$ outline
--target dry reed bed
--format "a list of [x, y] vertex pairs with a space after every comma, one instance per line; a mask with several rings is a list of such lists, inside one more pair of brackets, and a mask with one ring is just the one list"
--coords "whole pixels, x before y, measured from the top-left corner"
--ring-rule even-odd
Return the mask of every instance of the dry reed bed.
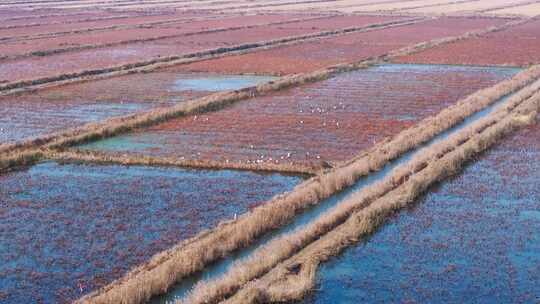
[[[262, 7], [257, 11], [264, 11], [281, 12], [285, 11], [302, 12], [308, 11], [309, 12], [324, 12], [328, 13], [334, 11], [334, 12], [343, 9], [358, 7], [360, 9], [364, 6], [370, 6], [378, 4], [384, 5], [385, 4], [401, 2], [409, 2], [413, 0], [393, 0], [367, 1], [360, 1], [360, 3], [353, 1], [333, 0], [331, 1], [309, 1], [305, 2], [303, 1], [292, 3], [288, 3], [285, 5], [273, 6], [267, 5], [266, 8]], [[373, 13], [379, 13], [377, 12], [370, 12]], [[283, 6], [285, 7], [278, 7]]]
[[[483, 13], [510, 8], [524, 6], [531, 4], [537, 3], [539, 1], [535, 0], [531, 0], [529, 1], [525, 1], [517, 3], [506, 5], [498, 6], [496, 7], [492, 7], [481, 10], [476, 11], [476, 13]], [[498, 16], [505, 15], [503, 14], [499, 15], [496, 16]]]
[[0, 175], [14, 169], [20, 167], [28, 166], [34, 164], [44, 158], [43, 152], [39, 150], [32, 149], [30, 150], [25, 150], [13, 152], [8, 152], [4, 154], [0, 154]]
[[242, 5], [246, 1], [208, 1], [205, 3], [199, 3], [196, 1], [160, 1], [156, 2], [150, 1], [145, 1], [141, 3], [127, 3], [120, 5], [116, 5], [104, 6], [104, 8], [113, 9], [127, 9], [131, 10], [136, 9], [143, 10], [143, 11], [149, 8], [161, 7], [164, 8], [177, 10], [181, 9], [185, 9], [201, 11], [224, 10], [235, 8], [235, 6], [231, 7], [228, 5], [235, 5], [233, 4]]
[[442, 14], [432, 13], [428, 12], [426, 13], [412, 12], [405, 10], [399, 11], [391, 12], [393, 11], [377, 12], [361, 12], [361, 11], [353, 13], [356, 15], [368, 15], [377, 16], [412, 17], [416, 16], [417, 17], [421, 16], [434, 18], [438, 18], [442, 16], [448, 17], [459, 18], [480, 18], [503, 19], [524, 19], [524, 17], [519, 15], [492, 14], [487, 13], [467, 12], [450, 12]]
[[522, 18], [527, 17], [519, 14], [492, 13], [492, 12], [507, 9], [516, 8], [529, 5], [534, 4], [538, 2], [537, 0], [531, 0], [527, 1], [522, 1], [518, 3], [514, 3], [512, 4], [495, 6], [468, 12], [463, 12], [462, 15], [469, 16], [480, 16], [484, 17], [503, 18]]
[[488, 105], [528, 84], [540, 75], [540, 67], [534, 67], [517, 75], [511, 80], [504, 81], [490, 88], [482, 90], [464, 99], [453, 106], [442, 111], [436, 116], [425, 119], [414, 127], [404, 131], [391, 140], [382, 142], [362, 154], [353, 160], [299, 185], [292, 191], [276, 197], [270, 201], [239, 217], [236, 221], [223, 223], [214, 229], [206, 232], [195, 238], [172, 248], [167, 251], [157, 255], [146, 264], [135, 269], [119, 280], [104, 288], [82, 298], [80, 302], [89, 303], [140, 303], [148, 300], [151, 296], [163, 293], [176, 282], [188, 275], [202, 269], [208, 264], [221, 258], [233, 251], [246, 246], [259, 236], [286, 223], [302, 210], [353, 184], [359, 178], [380, 169], [387, 163], [412, 148], [420, 145], [439, 133], [459, 123], [465, 118]]
[[[172, 0], [156, 1], [129, 1], [126, 0], [122, 1], [56, 1], [52, 4], [48, 3], [42, 4], [37, 7], [42, 8], [47, 8], [51, 7], [55, 9], [90, 8], [111, 9], [117, 7], [128, 6], [140, 3], [150, 3], [159, 4], [163, 3], [168, 4], [168, 3], [172, 4], [176, 3], [193, 2], [191, 1], [176, 1]], [[20, 4], [18, 5], [24, 7], [24, 4]]]
[[436, 6], [450, 2], [463, 2], [476, 1], [474, 0], [417, 0], [413, 1], [400, 1], [375, 4], [370, 4], [358, 6], [353, 6], [355, 5], [339, 8], [338, 10], [345, 13], [366, 12], [382, 13], [391, 12], [399, 13], [400, 11], [415, 8], [425, 7]]
[[[196, 35], [207, 34], [246, 29], [252, 29], [260, 27], [278, 25], [282, 25], [334, 17], [332, 16], [316, 16], [318, 17], [301, 18], [293, 19], [285, 21], [281, 21], [249, 25], [229, 27], [225, 27], [209, 29], [171, 35], [164, 35], [147, 38], [125, 40], [114, 42], [99, 44], [86, 44], [54, 49], [32, 51], [27, 53], [15, 55], [0, 56], [0, 60], [14, 60], [37, 56], [41, 57], [46, 56], [70, 52], [111, 47], [121, 46], [129, 44], [152, 42], [174, 38], [195, 36]], [[185, 22], [186, 23], [194, 21], [193, 19]]]
[[537, 109], [540, 98], [538, 91], [540, 87], [540, 80], [514, 95], [502, 106], [498, 108], [495, 112], [451, 136], [442, 142], [423, 150], [412, 160], [405, 165], [399, 167], [392, 171], [391, 175], [383, 180], [361, 191], [352, 198], [342, 203], [303, 229], [275, 240], [258, 249], [249, 259], [236, 265], [231, 271], [221, 278], [199, 285], [188, 300], [189, 303], [214, 303], [224, 299], [232, 294], [244, 284], [262, 275], [280, 262], [294, 254], [347, 220], [357, 210], [367, 207], [372, 202], [382, 197], [408, 181], [414, 174], [421, 171], [428, 166], [430, 162], [439, 158], [467, 142], [477, 134], [505, 119], [516, 107], [520, 107], [518, 114], [522, 112], [521, 107], [530, 112], [532, 106]]
[[[271, 2], [259, 4], [252, 5], [248, 4], [240, 3], [238, 5], [228, 6], [225, 5], [230, 5], [230, 3], [224, 2], [224, 4], [216, 9], [222, 10], [237, 10], [248, 9], [247, 11], [249, 12], [253, 10], [258, 8], [273, 7], [285, 6], [286, 5], [303, 3], [302, 4], [318, 3], [325, 2], [332, 2], [336, 0], [327, 1], [329, 0], [306, 0], [302, 1], [296, 1], [288, 2], [290, 1], [278, 2]], [[217, 10], [211, 6], [207, 6], [200, 9], [202, 10]]]
[[[204, 3], [198, 3], [198, 1], [180, 1], [169, 0], [165, 1], [145, 1], [137, 2], [115, 3], [111, 3], [108, 5], [104, 5], [98, 6], [103, 9], [118, 10], [125, 10], [140, 9], [144, 11], [149, 8], [162, 7], [168, 9], [175, 9], [173, 10], [183, 9], [204, 10]], [[217, 5], [222, 2], [238, 2], [236, 1], [207, 1], [208, 4], [213, 5]], [[67, 6], [70, 7], [87, 7], [87, 5], [75, 5], [73, 6]]]
[[[514, 0], [493, 0], [488, 3], [482, 1], [473, 1], [456, 1], [452, 2], [442, 3], [438, 5], [422, 6], [413, 7], [405, 9], [407, 13], [420, 14], [435, 15], [439, 15], [443, 14], [445, 15], [452, 14], [469, 13], [469, 16], [474, 16], [475, 10], [487, 9], [485, 8], [504, 5], [508, 5], [509, 2], [514, 1], [514, 5], [515, 4]], [[477, 16], [482, 16], [484, 15], [477, 14]]]
[[338, 254], [347, 247], [369, 236], [393, 214], [399, 210], [413, 203], [415, 199], [432, 185], [454, 174], [458, 173], [462, 166], [478, 154], [495, 144], [498, 139], [511, 132], [533, 122], [538, 110], [538, 95], [536, 100], [492, 125], [475, 134], [458, 147], [425, 164], [423, 169], [412, 176], [405, 182], [385, 196], [376, 200], [367, 207], [355, 213], [344, 223], [291, 258], [282, 263], [257, 281], [249, 284], [239, 293], [224, 303], [256, 303], [283, 302], [301, 298], [314, 287], [317, 268], [319, 264]]
[[190, 63], [198, 61], [211, 59], [226, 55], [237, 55], [256, 50], [262, 50], [274, 47], [299, 43], [331, 36], [344, 35], [349, 33], [353, 33], [384, 29], [397, 26], [407, 26], [428, 20], [424, 18], [411, 18], [409, 19], [370, 24], [364, 26], [319, 32], [304, 35], [294, 36], [258, 42], [235, 45], [228, 47], [222, 47], [215, 49], [210, 49], [198, 52], [165, 57], [99, 69], [76, 72], [29, 80], [23, 80], [7, 83], [0, 85], [0, 96], [9, 95], [73, 83], [107, 78], [134, 73], [149, 72], [161, 68]]
[[314, 175], [324, 170], [322, 163], [318, 164], [308, 165], [293, 163], [246, 163], [231, 161], [209, 160], [182, 159], [171, 157], [156, 157], [141, 155], [128, 155], [120, 153], [105, 153], [94, 151], [83, 151], [78, 150], [64, 152], [48, 151], [44, 153], [45, 158], [63, 162], [77, 162], [107, 164], [136, 165], [159, 166], [166, 166], [201, 169], [223, 169], [247, 171], [257, 171], [278, 172], [291, 174]]
[[451, 1], [440, 3], [430, 4], [420, 5], [409, 7], [399, 8], [391, 10], [392, 11], [398, 11], [411, 10], [424, 8], [437, 7], [448, 5], [457, 4], [464, 4], [466, 3], [478, 1], [479, 0], [454, 0], [456, 1]]
[[[536, 115], [540, 95], [537, 94], [513, 114], [508, 114], [510, 110], [505, 109], [494, 119], [487, 119], [473, 127], [426, 151], [408, 164], [396, 169], [391, 177], [354, 197], [349, 201], [321, 219], [303, 232], [325, 229], [326, 225], [348, 204], [348, 208], [357, 209], [351, 218], [313, 243], [266, 275], [262, 277], [261, 282], [249, 285], [236, 296], [232, 302], [246, 303], [258, 300], [267, 301], [280, 301], [291, 300], [301, 295], [313, 286], [314, 273], [318, 264], [331, 256], [336, 255], [345, 247], [374, 230], [378, 224], [383, 223], [382, 218], [371, 227], [372, 222], [365, 222], [364, 214], [370, 214], [374, 211], [380, 211], [378, 203], [393, 200], [397, 197], [403, 198], [403, 194], [395, 195], [404, 189], [412, 193], [403, 203], [409, 203], [431, 184], [454, 172], [460, 162], [465, 161], [470, 157], [469, 147], [479, 147], [480, 151], [488, 146], [502, 134], [532, 121]], [[239, 275], [247, 277], [246, 272], [254, 272], [254, 268], [245, 268], [254, 261], [266, 261], [267, 256], [273, 257], [280, 255], [276, 250], [284, 251], [303, 242], [305, 237], [300, 233], [284, 237], [256, 253], [248, 263], [239, 265], [239, 269], [231, 271], [232, 278], [228, 277], [222, 281], [238, 279]], [[207, 296], [218, 287], [215, 282], [198, 288], [189, 303], [211, 303], [215, 301]], [[380, 197], [375, 193], [387, 191], [383, 188], [391, 189]], [[361, 229], [360, 235], [350, 235], [357, 232], [353, 229]], [[391, 207], [386, 215], [390, 214], [395, 210]], [[433, 170], [437, 171], [437, 176], [433, 178]], [[460, 154], [466, 150], [464, 157]]]
[[531, 17], [536, 16], [540, 14], [540, 3], [536, 2], [534, 2], [527, 5], [521, 6], [516, 6], [514, 7], [497, 10], [490, 11], [490, 13], [497, 15], [499, 14], [506, 15], [513, 15], [525, 17]]

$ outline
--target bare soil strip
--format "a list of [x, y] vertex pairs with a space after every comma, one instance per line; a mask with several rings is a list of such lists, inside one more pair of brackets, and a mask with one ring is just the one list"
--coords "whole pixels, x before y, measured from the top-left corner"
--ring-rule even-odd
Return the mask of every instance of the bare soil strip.
[[[276, 7], [288, 5], [293, 4], [300, 4], [323, 3], [328, 3], [330, 4], [339, 0], [305, 0], [303, 1], [281, 2], [277, 2], [258, 4], [253, 5], [249, 4], [240, 3], [233, 5], [224, 7], [224, 6], [219, 7], [219, 10], [233, 10], [252, 9], [270, 7]], [[199, 8], [202, 10], [216, 10], [210, 6], [205, 6], [207, 7]]]
[[[482, 0], [448, 0], [448, 2], [438, 3], [434, 4], [430, 4], [416, 5], [412, 3], [411, 6], [392, 8], [382, 10], [378, 11], [373, 9], [362, 11], [362, 7], [359, 5], [352, 5], [341, 7], [340, 6], [340, 10], [344, 12], [350, 12], [369, 13], [373, 13], [396, 14], [400, 14], [403, 10], [406, 14], [406, 11], [414, 9], [422, 8], [435, 7], [453, 4], [457, 4], [480, 1]], [[410, 2], [411, 1], [400, 1], [399, 4]], [[418, 1], [416, 0], [412, 0], [412, 2]], [[358, 10], [354, 9], [358, 6]], [[370, 6], [373, 4], [367, 4]], [[367, 6], [366, 4], [361, 6]]]
[[[540, 95], [538, 92], [525, 99], [513, 99], [493, 113], [453, 135], [446, 140], [424, 150], [412, 161], [400, 168], [396, 169], [392, 176], [362, 193], [361, 192], [331, 212], [323, 216], [306, 229], [285, 237], [261, 250], [256, 257], [258, 262], [273, 259], [283, 251], [290, 250], [294, 255], [263, 275], [256, 275], [259, 279], [248, 284], [239, 292], [225, 303], [263, 303], [288, 301], [299, 299], [314, 286], [316, 271], [319, 264], [338, 254], [347, 247], [372, 234], [389, 216], [412, 203], [433, 184], [459, 172], [462, 167], [476, 155], [492, 146], [502, 137], [511, 132], [534, 122], [540, 106]], [[208, 298], [209, 293], [201, 294], [202, 290], [210, 291], [225, 287], [225, 283], [220, 287], [211, 283], [206, 286], [202, 286], [193, 295], [191, 303], [213, 303]], [[299, 244], [303, 243], [307, 233], [323, 231], [324, 235], [305, 246]], [[349, 208], [350, 214], [346, 220], [338, 220], [339, 225], [329, 231], [327, 228], [333, 220], [341, 217], [340, 212]], [[223, 282], [234, 279], [247, 264], [241, 264], [233, 271], [236, 276], [224, 278]], [[382, 195], [378, 194], [382, 189], [386, 189]], [[275, 247], [279, 242], [282, 247]], [[249, 272], [256, 271], [251, 267]]]
[[[408, 9], [402, 12], [404, 14], [420, 14], [428, 16], [434, 16], [439, 15], [471, 17], [479, 16], [501, 18], [521, 18], [524, 16], [512, 14], [491, 13], [492, 11], [501, 10], [507, 8], [511, 8], [524, 6], [538, 2], [538, 0], [531, 0], [518, 3], [506, 4], [503, 5], [487, 4], [478, 3], [467, 6], [465, 2], [463, 6], [447, 4], [435, 7], [440, 7], [440, 10], [429, 10], [423, 11], [422, 8]], [[431, 7], [422, 7], [428, 9]]]
[[[304, 7], [303, 2], [290, 3], [282, 6], [292, 5], [290, 6], [295, 6], [294, 8], [290, 7], [285, 9], [289, 9], [296, 12], [302, 11], [317, 12], [329, 12], [352, 7], [356, 7], [369, 6], [379, 4], [406, 3], [406, 2], [417, 1], [417, 0], [377, 0], [367, 2], [351, 4], [345, 4], [340, 0], [333, 0], [335, 1], [320, 1], [323, 3], [328, 2], [328, 6], [310, 6], [308, 1]], [[277, 6], [273, 5], [267, 5], [265, 6], [261, 6], [259, 11], [263, 12], [264, 11], [268, 12], [269, 11], [283, 12], [284, 10], [283, 8], [275, 9], [271, 9]], [[314, 2], [318, 4], [321, 2]]]
[[134, 3], [135, 2], [130, 2], [117, 4], [101, 6], [100, 8], [109, 9], [124, 9], [139, 8], [143, 8], [155, 6], [161, 6], [165, 5], [165, 7], [175, 9], [179, 8], [194, 9], [199, 9], [198, 5], [218, 5], [221, 3], [234, 2], [236, 1], [208, 1], [204, 3], [200, 4], [193, 1], [164, 0], [160, 1], [142, 1]]
[[458, 124], [471, 114], [480, 110], [529, 83], [540, 76], [540, 67], [535, 67], [516, 75], [513, 79], [501, 82], [495, 86], [475, 93], [435, 116], [424, 120], [414, 127], [404, 131], [391, 140], [379, 143], [371, 149], [361, 154], [353, 160], [301, 184], [291, 192], [279, 196], [267, 203], [240, 217], [236, 221], [225, 223], [186, 243], [181, 244], [153, 258], [150, 262], [135, 269], [122, 279], [81, 299], [84, 303], [142, 303], [154, 295], [163, 293], [176, 282], [190, 274], [202, 269], [208, 264], [225, 256], [230, 252], [246, 246], [266, 232], [283, 225], [304, 209], [351, 185], [362, 176], [381, 169], [387, 163], [413, 148], [418, 146], [451, 127]]
[[534, 4], [540, 2], [540, 1], [536, 0], [532, 0], [530, 1], [526, 1], [518, 3], [502, 6], [488, 8], [483, 10], [479, 10], [475, 12], [478, 13], [487, 13], [493, 11], [505, 9], [510, 8], [525, 6], [530, 4]]
[[[202, 11], [216, 11], [218, 10], [223, 11], [240, 8], [244, 8], [264, 6], [269, 4], [256, 4], [254, 5], [248, 1], [211, 1], [204, 3], [193, 3], [193, 1], [187, 1], [192, 3], [187, 4], [177, 1], [171, 0], [173, 1], [167, 1], [151, 2], [145, 1], [138, 3], [128, 3], [120, 5], [106, 6], [102, 8], [111, 9], [121, 9], [125, 10], [154, 8], [157, 7], [164, 7], [172, 9], [180, 9]], [[309, 3], [316, 2], [332, 2], [338, 0], [305, 0], [300, 2], [301, 3], [305, 2]], [[276, 4], [280, 6], [280, 3]]]
[[473, 2], [483, 1], [481, 0], [453, 0], [455, 1], [451, 1], [442, 3], [426, 5], [415, 6], [403, 8], [400, 8], [392, 11], [403, 11], [416, 9], [423, 8], [436, 7], [454, 4], [463, 4]]
[[272, 8], [283, 6], [291, 5], [306, 4], [304, 5], [323, 3], [327, 3], [331, 5], [336, 2], [339, 2], [339, 0], [312, 0], [308, 1], [296, 1], [288, 2], [270, 3], [253, 5], [249, 5], [231, 6], [222, 9], [227, 10], [241, 10], [245, 9], [249, 11], [261, 9], [261, 11], [272, 10]]
[[498, 10], [490, 11], [492, 14], [497, 15], [508, 15], [520, 17], [531, 17], [536, 16], [540, 14], [540, 5], [539, 1], [534, 3], [523, 6], [519, 6]]
[[[18, 2], [4, 3], [0, 4], [0, 6], [8, 5], [12, 8], [18, 7], [19, 8], [24, 7], [41, 8], [39, 9], [48, 8], [62, 8], [61, 5], [73, 6], [77, 6], [81, 5], [81, 7], [89, 6], [92, 7], [99, 7], [100, 4], [107, 5], [112, 5], [116, 4], [121, 5], [132, 5], [140, 2], [144, 3], [149, 2], [155, 2], [153, 1], [137, 1], [137, 2], [126, 0], [121, 1], [117, 0], [107, 1], [71, 1], [44, 1]], [[178, 3], [185, 2], [189, 2], [191, 1], [175, 0], [170, 1], [163, 1], [165, 3], [169, 2]], [[162, 1], [156, 1], [157, 3], [161, 3]]]
[[470, 15], [477, 15], [479, 14], [484, 15], [491, 16], [491, 14], [485, 14], [492, 11], [497, 10], [508, 8], [518, 7], [536, 3], [539, 1], [537, 0], [531, 0], [527, 1], [523, 0], [523, 1], [517, 3], [502, 5], [497, 6], [493, 7], [489, 7], [489, 5], [486, 5], [487, 8], [477, 10], [468, 12], [468, 10], [464, 10], [463, 12]]

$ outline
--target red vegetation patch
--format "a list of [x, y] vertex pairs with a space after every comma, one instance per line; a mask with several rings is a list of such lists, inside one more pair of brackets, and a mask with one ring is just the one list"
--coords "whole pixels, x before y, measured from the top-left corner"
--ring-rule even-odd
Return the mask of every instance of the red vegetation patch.
[[74, 23], [60, 23], [46, 24], [36, 27], [24, 27], [8, 29], [0, 29], [0, 38], [5, 37], [15, 37], [32, 35], [47, 34], [59, 32], [66, 32], [116, 26], [129, 26], [151, 22], [158, 22], [173, 19], [194, 17], [197, 15], [190, 13], [192, 14], [179, 13], [181, 14], [169, 15], [152, 15], [146, 16], [146, 14], [141, 14], [141, 16], [137, 16], [119, 19], [111, 19], [91, 21], [85, 21]]
[[6, 7], [0, 9], [0, 21], [12, 20], [16, 19], [18, 20], [22, 19], [31, 20], [40, 19], [46, 17], [53, 17], [82, 16], [89, 16], [106, 15], [110, 13], [108, 13], [101, 10], [93, 10], [89, 9], [85, 10], [69, 10], [69, 11], [58, 9], [36, 9], [30, 10], [11, 8], [4, 8]]
[[[96, 31], [36, 39], [29, 41], [21, 41], [7, 42], [0, 45], [0, 54], [4, 56], [9, 56], [54, 50], [87, 45], [95, 46], [126, 41], [152, 38], [197, 32], [211, 29], [253, 25], [264, 23], [278, 22], [293, 19], [300, 18], [296, 15], [264, 15], [233, 17], [214, 15], [192, 14], [156, 16], [157, 21], [163, 20], [184, 19], [174, 23], [126, 29], [115, 29], [103, 31]], [[119, 19], [114, 22], [124, 25], [125, 19]], [[208, 18], [207, 20], [201, 20], [197, 21], [193, 19]], [[147, 43], [152, 44], [157, 43], [153, 41]]]
[[286, 163], [290, 162], [317, 163], [326, 160], [331, 161], [346, 160], [383, 138], [394, 135], [425, 117], [438, 112], [459, 99], [480, 89], [494, 84], [514, 74], [516, 69], [469, 68], [442, 66], [386, 65], [340, 75], [325, 81], [283, 91], [267, 96], [241, 102], [224, 110], [197, 116], [176, 119], [135, 134], [107, 140], [93, 145], [93, 149], [108, 149], [120, 151], [208, 160]]
[[237, 56], [233, 56], [195, 63], [184, 66], [179, 66], [178, 69], [186, 71], [207, 71], [227, 73], [260, 73], [283, 74], [306, 72], [311, 71], [331, 65], [362, 60], [370, 57], [379, 56], [406, 46], [433, 39], [459, 35], [469, 31], [481, 29], [504, 23], [504, 19], [482, 18], [442, 18], [437, 20], [416, 24], [361, 33], [348, 34], [333, 38], [321, 39], [314, 41]]
[[427, 50], [416, 54], [404, 57], [398, 59], [399, 62], [418, 63], [455, 64], [488, 65], [501, 65], [524, 66], [531, 64], [540, 62], [540, 21], [535, 21], [522, 25], [518, 26], [499, 32], [491, 33], [482, 37], [461, 41]]
[[96, 12], [80, 13], [66, 15], [50, 13], [48, 14], [44, 14], [38, 18], [37, 16], [24, 18], [19, 18], [17, 15], [0, 17], [1, 27], [25, 26], [37, 24], [43, 25], [57, 23], [74, 23], [87, 21], [95, 19], [101, 19], [105, 18], [110, 19], [124, 18], [130, 16], [142, 15], [141, 13], [131, 12], [115, 12], [100, 11]]
[[[54, 55], [38, 58], [29, 58], [3, 63], [0, 72], [0, 81], [13, 81], [25, 79], [31, 79], [91, 69], [97, 69], [158, 58], [164, 56], [188, 54], [194, 52], [246, 43], [263, 41], [320, 31], [318, 29], [290, 28], [283, 28], [279, 25], [247, 29], [232, 30], [224, 32], [212, 33], [162, 40], [146, 43], [141, 43], [61, 54]], [[256, 17], [249, 22], [259, 23]]]

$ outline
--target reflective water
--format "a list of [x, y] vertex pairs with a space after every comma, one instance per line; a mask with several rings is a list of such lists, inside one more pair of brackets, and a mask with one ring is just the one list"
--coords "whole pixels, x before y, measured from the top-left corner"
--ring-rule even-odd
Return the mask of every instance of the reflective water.
[[176, 81], [173, 86], [173, 90], [184, 91], [188, 90], [199, 91], [205, 91], [214, 92], [221, 91], [236, 90], [257, 85], [263, 83], [275, 80], [277, 77], [267, 76], [243, 75], [209, 75], [198, 78], [192, 78], [180, 79]]
[[318, 275], [318, 283], [314, 292], [304, 299], [304, 303], [500, 303], [538, 303], [540, 299], [540, 154], [540, 124], [509, 137], [466, 168], [462, 174], [437, 186], [416, 202], [416, 206], [399, 213], [368, 240], [347, 250], [341, 255], [322, 265]]
[[253, 244], [246, 248], [232, 254], [226, 258], [208, 266], [204, 270], [193, 275], [183, 280], [172, 289], [169, 293], [155, 298], [150, 301], [152, 303], [165, 303], [184, 298], [188, 293], [199, 281], [213, 279], [223, 275], [232, 267], [234, 263], [248, 256], [265, 243], [271, 240], [282, 236], [294, 230], [302, 228], [330, 209], [335, 207], [350, 196], [359, 191], [383, 179], [390, 174], [392, 170], [408, 161], [424, 148], [445, 139], [451, 134], [460, 130], [472, 123], [492, 112], [495, 108], [505, 102], [508, 98], [503, 98], [485, 109], [476, 113], [465, 119], [462, 123], [439, 134], [423, 146], [414, 149], [404, 154], [399, 158], [390, 162], [382, 169], [359, 180], [351, 187], [329, 198], [322, 201], [314, 207], [295, 217], [289, 224], [279, 228], [261, 237]]
[[221, 221], [234, 218], [235, 214], [240, 214], [280, 193], [291, 190], [295, 185], [302, 181], [301, 177], [228, 170], [195, 170], [159, 167], [106, 165], [59, 164], [55, 162], [45, 162], [23, 170], [0, 175], [0, 275], [0, 303], [67, 303], [120, 277], [134, 267], [147, 261], [152, 255], [167, 249], [184, 239], [192, 237], [202, 230], [211, 228]]

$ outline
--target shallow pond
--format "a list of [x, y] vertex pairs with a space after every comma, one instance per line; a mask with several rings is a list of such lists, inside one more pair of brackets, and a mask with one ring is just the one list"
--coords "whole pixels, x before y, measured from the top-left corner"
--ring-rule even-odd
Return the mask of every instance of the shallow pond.
[[537, 303], [540, 299], [540, 169], [540, 125], [536, 125], [507, 138], [499, 145], [468, 166], [462, 174], [435, 187], [411, 208], [400, 212], [367, 241], [349, 249], [342, 255], [321, 266], [315, 291], [307, 296], [303, 303], [390, 303]]
[[196, 91], [204, 91], [211, 92], [232, 90], [236, 90], [257, 85], [263, 83], [275, 80], [277, 78], [270, 76], [234, 75], [208, 75], [208, 76], [197, 78], [189, 78], [176, 80], [173, 87], [174, 90], [183, 91], [189, 90]]
[[46, 162], [21, 171], [0, 175], [0, 261], [0, 303], [55, 303], [71, 301], [121, 276], [133, 267], [144, 262], [153, 255], [197, 234], [202, 230], [214, 227], [220, 221], [233, 218], [266, 201], [275, 195], [292, 189], [302, 178], [277, 174], [264, 174], [225, 170], [188, 170], [184, 169], [136, 166], [58, 164], [54, 162]]

